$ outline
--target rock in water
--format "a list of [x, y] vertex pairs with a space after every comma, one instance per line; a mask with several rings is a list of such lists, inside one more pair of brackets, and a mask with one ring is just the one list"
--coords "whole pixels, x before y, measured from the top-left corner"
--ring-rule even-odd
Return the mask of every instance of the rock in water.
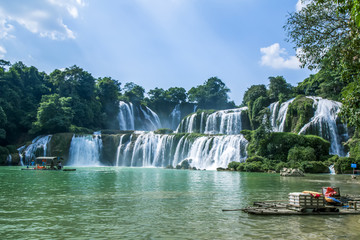
[[299, 177], [303, 177], [304, 175], [304, 174], [301, 170], [297, 169], [289, 168], [283, 168], [280, 172], [280, 176], [288, 176]]

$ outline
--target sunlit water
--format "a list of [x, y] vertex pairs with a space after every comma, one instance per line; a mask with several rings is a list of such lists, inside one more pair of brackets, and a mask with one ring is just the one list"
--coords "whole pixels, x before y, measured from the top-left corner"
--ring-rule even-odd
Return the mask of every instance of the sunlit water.
[[38, 171], [21, 171], [19, 167], [0, 167], [0, 227], [1, 239], [345, 239], [360, 239], [360, 216], [254, 216], [239, 212], [224, 212], [220, 210], [242, 208], [257, 200], [266, 199], [270, 200], [287, 199], [289, 192], [308, 190], [318, 190], [324, 186], [339, 186], [343, 193], [360, 193], [360, 185], [358, 180], [351, 180], [350, 175], [309, 175], [304, 178], [282, 178], [277, 174], [267, 174], [228, 172], [173, 170], [150, 168], [119, 168], [113, 167], [79, 168], [74, 172]]

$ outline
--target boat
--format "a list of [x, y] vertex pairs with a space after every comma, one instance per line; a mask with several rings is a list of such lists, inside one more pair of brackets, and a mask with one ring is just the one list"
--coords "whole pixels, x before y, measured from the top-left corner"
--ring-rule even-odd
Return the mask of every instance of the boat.
[[63, 158], [57, 157], [47, 157], [43, 156], [41, 157], [36, 157], [38, 158], [32, 160], [30, 164], [25, 168], [20, 169], [22, 170], [26, 170], [53, 171], [76, 171], [76, 169], [72, 168], [63, 168], [62, 166], [62, 162]]
[[[242, 211], [249, 214], [258, 215], [343, 215], [360, 214], [360, 197], [356, 196], [340, 196], [340, 191], [338, 187], [322, 187], [322, 193], [312, 191], [308, 191], [289, 193], [289, 200], [277, 201], [260, 201], [254, 202], [252, 206], [241, 209], [232, 209], [228, 210], [224, 209], [221, 211]], [[331, 197], [329, 199], [329, 192], [332, 192]]]

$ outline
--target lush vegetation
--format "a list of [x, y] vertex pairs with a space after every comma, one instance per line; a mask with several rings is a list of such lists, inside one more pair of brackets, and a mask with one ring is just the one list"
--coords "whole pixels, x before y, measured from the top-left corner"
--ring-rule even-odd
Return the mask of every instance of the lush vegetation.
[[[177, 104], [195, 104], [204, 109], [208, 108], [221, 109], [234, 106], [233, 102], [228, 101], [229, 90], [221, 80], [215, 77], [211, 78], [200, 85], [191, 89], [187, 92], [183, 87], [172, 87], [166, 90], [159, 88], [149, 90], [146, 97], [144, 88], [132, 82], [126, 83], [121, 89], [121, 83], [117, 80], [107, 77], [95, 79], [92, 75], [78, 66], [74, 66], [61, 70], [56, 69], [49, 74], [40, 71], [34, 66], [29, 67], [20, 62], [12, 64], [4, 60], [0, 60], [0, 146], [9, 146], [13, 144], [22, 143], [37, 135], [64, 132], [89, 132], [100, 129], [118, 129], [117, 115], [119, 111], [119, 100], [148, 106], [157, 112], [163, 112], [166, 117]], [[3, 150], [4, 154], [8, 154], [8, 150]]]
[[[298, 12], [290, 13], [284, 28], [288, 35], [288, 40], [294, 44], [300, 61], [303, 67], [317, 70], [316, 74], [311, 75], [295, 87], [291, 86], [283, 76], [270, 76], [268, 85], [252, 85], [244, 94], [242, 105], [247, 107], [251, 130], [242, 131], [249, 141], [248, 150], [249, 157], [245, 163], [231, 162], [229, 168], [245, 171], [257, 171], [278, 170], [284, 166], [301, 168], [306, 172], [326, 172], [328, 165], [335, 163], [335, 169], [339, 172], [347, 172], [351, 162], [360, 162], [360, 55], [360, 5], [359, 1], [331, 0], [311, 0]], [[12, 64], [0, 59], [0, 158], [17, 151], [14, 145], [30, 140], [34, 135], [61, 132], [89, 132], [100, 129], [114, 130], [118, 125], [117, 120], [119, 100], [148, 106], [161, 116], [168, 116], [177, 104], [184, 105], [192, 109], [195, 104], [199, 109], [196, 113], [195, 122], [198, 130], [201, 125], [201, 114], [209, 115], [215, 110], [226, 109], [235, 107], [234, 102], [230, 101], [228, 95], [230, 90], [218, 77], [211, 77], [202, 84], [192, 88], [188, 91], [180, 87], [172, 87], [168, 89], [154, 88], [146, 92], [143, 87], [131, 82], [123, 85], [118, 81], [109, 77], [95, 79], [92, 75], [79, 67], [74, 66], [47, 74], [33, 67], [29, 67], [20, 62]], [[318, 137], [297, 135], [300, 129], [314, 114], [313, 101], [303, 96], [317, 96], [342, 102], [341, 118], [351, 127], [351, 139], [345, 144], [350, 152], [350, 158], [344, 158], [328, 156], [329, 143]], [[289, 107], [283, 133], [271, 133], [269, 118], [269, 105], [274, 102], [282, 103], [292, 98], [296, 98]], [[159, 129], [157, 133], [171, 133], [170, 129]], [[196, 138], [199, 134], [194, 134], [189, 138]]]
[[[270, 83], [268, 88], [264, 85], [253, 85], [245, 93], [243, 103], [249, 107], [250, 120], [254, 131], [243, 131], [250, 141], [248, 149], [249, 157], [245, 163], [231, 163], [229, 168], [245, 171], [255, 171], [278, 170], [282, 166], [302, 168], [306, 172], [318, 172], [327, 171], [328, 164], [335, 163], [336, 172], [342, 173], [349, 170], [351, 162], [356, 162], [360, 160], [360, 139], [358, 134], [360, 125], [360, 31], [360, 3], [356, 1], [316, 0], [312, 1], [305, 1], [306, 5], [299, 11], [290, 14], [284, 27], [288, 35], [288, 40], [294, 43], [296, 48], [302, 51], [297, 51], [297, 55], [303, 67], [319, 70], [316, 74], [312, 75], [293, 88], [281, 77], [269, 77]], [[308, 122], [313, 115], [313, 101], [304, 97], [304, 95], [311, 96], [317, 96], [342, 102], [341, 116], [348, 126], [354, 126], [355, 133], [346, 144], [350, 151], [351, 158], [329, 157], [325, 150], [328, 143], [316, 137], [306, 138], [289, 133], [270, 133], [269, 128], [269, 123], [264, 121], [263, 115], [268, 113], [267, 105], [271, 102], [278, 101], [283, 102], [289, 98], [297, 97], [289, 107], [284, 131], [297, 133], [304, 124]]]

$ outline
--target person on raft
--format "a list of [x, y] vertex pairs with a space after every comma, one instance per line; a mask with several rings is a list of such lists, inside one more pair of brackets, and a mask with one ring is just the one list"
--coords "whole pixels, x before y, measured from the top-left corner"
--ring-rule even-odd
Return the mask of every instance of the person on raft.
[[57, 166], [58, 170], [61, 170], [62, 166], [61, 161], [59, 161]]

